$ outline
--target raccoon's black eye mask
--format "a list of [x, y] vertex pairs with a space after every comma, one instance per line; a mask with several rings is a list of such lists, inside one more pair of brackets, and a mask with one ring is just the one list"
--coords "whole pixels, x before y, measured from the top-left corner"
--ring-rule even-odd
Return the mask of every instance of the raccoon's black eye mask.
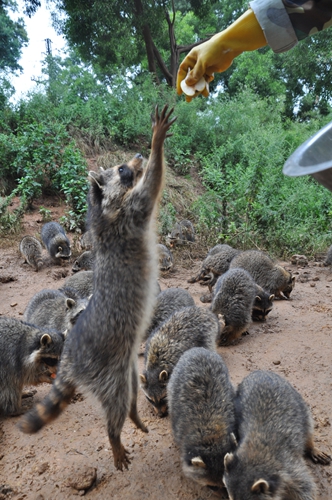
[[53, 367], [57, 365], [58, 363], [58, 359], [56, 358], [46, 357], [42, 357], [44, 358], [41, 358], [44, 363], [48, 366]]
[[120, 175], [121, 182], [124, 186], [129, 187], [131, 187], [133, 183], [134, 177], [133, 171], [127, 166], [129, 165], [123, 164], [125, 165], [121, 165], [118, 169], [118, 171]]

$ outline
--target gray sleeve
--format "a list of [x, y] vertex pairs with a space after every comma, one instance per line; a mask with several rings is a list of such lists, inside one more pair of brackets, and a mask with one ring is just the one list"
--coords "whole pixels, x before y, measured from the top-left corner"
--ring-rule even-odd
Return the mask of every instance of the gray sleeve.
[[278, 53], [286, 51], [290, 49], [297, 44], [298, 40], [289, 17], [282, 0], [254, 0], [249, 3], [263, 31], [268, 44], [274, 52]]

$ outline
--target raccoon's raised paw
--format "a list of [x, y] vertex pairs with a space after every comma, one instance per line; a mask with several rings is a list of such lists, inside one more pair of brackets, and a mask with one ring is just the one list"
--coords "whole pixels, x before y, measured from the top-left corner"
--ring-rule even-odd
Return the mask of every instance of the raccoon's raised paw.
[[323, 452], [316, 448], [312, 448], [314, 449], [310, 452], [310, 457], [314, 463], [319, 463], [325, 465], [329, 465], [331, 462], [331, 456], [330, 456], [324, 452]]
[[122, 471], [124, 466], [128, 471], [128, 466], [131, 462], [129, 454], [129, 451], [124, 448], [122, 444], [121, 444], [119, 449], [115, 450], [113, 449], [114, 460], [114, 464], [117, 469]]

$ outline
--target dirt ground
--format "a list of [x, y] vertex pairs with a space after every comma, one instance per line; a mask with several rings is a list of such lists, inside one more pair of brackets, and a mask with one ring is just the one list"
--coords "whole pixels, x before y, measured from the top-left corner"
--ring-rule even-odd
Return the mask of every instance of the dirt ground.
[[[132, 461], [128, 470], [122, 472], [115, 470], [105, 427], [105, 422], [99, 404], [89, 396], [77, 397], [57, 420], [35, 435], [23, 435], [16, 427], [19, 417], [4, 419], [0, 424], [0, 499], [27, 499], [40, 500], [69, 499], [84, 495], [91, 499], [158, 499], [204, 500], [216, 497], [210, 489], [192, 483], [182, 475], [178, 450], [171, 435], [169, 418], [161, 419], [155, 416], [150, 405], [140, 391], [139, 398], [139, 414], [150, 430], [147, 435], [138, 430], [127, 419], [122, 434], [123, 443], [131, 452]], [[329, 268], [320, 268], [310, 261], [308, 267], [298, 268], [287, 263], [281, 263], [296, 273], [297, 281], [290, 300], [276, 300], [266, 323], [255, 323], [249, 328], [250, 335], [244, 337], [235, 345], [218, 349], [228, 366], [233, 383], [237, 384], [250, 372], [257, 369], [272, 370], [287, 378], [302, 395], [311, 408], [315, 423], [315, 440], [319, 448], [332, 455], [332, 367], [332, 304], [332, 274]], [[51, 265], [44, 254], [46, 266], [38, 273], [24, 263], [18, 251], [19, 239], [11, 244], [3, 242], [0, 251], [0, 314], [20, 319], [31, 297], [42, 288], [59, 288], [71, 271], [71, 262], [62, 267]], [[189, 290], [198, 305], [205, 307], [198, 299], [206, 290], [197, 284], [188, 284], [187, 280], [196, 273], [200, 266], [200, 259], [189, 259], [185, 263], [176, 252], [174, 270], [160, 277], [161, 288], [182, 287]], [[332, 466], [314, 465], [308, 461], [308, 466], [317, 484], [320, 500], [332, 499]], [[25, 219], [22, 235], [39, 233], [41, 222], [36, 214]], [[34, 397], [35, 404], [49, 392], [49, 385], [40, 385]], [[55, 207], [51, 207], [53, 220], [57, 220], [60, 214]], [[143, 366], [143, 357], [139, 356], [139, 367]]]

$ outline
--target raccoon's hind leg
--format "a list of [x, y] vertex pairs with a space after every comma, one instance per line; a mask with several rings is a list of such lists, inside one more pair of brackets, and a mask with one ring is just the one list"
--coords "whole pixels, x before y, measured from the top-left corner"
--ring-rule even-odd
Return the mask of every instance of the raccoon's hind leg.
[[132, 374], [131, 372], [132, 379], [132, 383], [131, 404], [130, 409], [129, 416], [136, 426], [144, 432], [148, 432], [148, 429], [141, 420], [138, 414], [137, 404], [138, 386], [138, 374], [137, 370], [136, 361], [134, 361], [132, 365]]
[[311, 458], [311, 460], [315, 463], [319, 463], [325, 465], [329, 465], [331, 462], [331, 456], [330, 456], [324, 452], [320, 451], [319, 449], [315, 447], [312, 434], [311, 433], [308, 437], [306, 445], [306, 455]]

